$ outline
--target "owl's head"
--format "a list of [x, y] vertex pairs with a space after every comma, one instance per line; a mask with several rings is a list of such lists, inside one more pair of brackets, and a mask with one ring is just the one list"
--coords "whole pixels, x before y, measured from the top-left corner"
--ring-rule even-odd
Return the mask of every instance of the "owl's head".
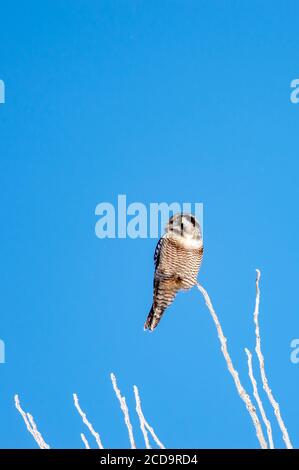
[[173, 235], [183, 237], [187, 239], [200, 240], [202, 239], [202, 237], [200, 225], [194, 215], [190, 214], [177, 213], [170, 218], [164, 230], [168, 233], [172, 233]]

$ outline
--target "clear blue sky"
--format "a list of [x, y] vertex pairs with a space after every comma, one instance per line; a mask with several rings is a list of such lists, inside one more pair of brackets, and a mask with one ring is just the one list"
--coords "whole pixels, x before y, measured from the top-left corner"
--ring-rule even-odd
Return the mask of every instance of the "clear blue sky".
[[[145, 414], [167, 447], [258, 447], [254, 429], [225, 365], [212, 321], [198, 290], [179, 295], [154, 334], [146, 334], [142, 328], [152, 300], [153, 255], [155, 239], [98, 240], [95, 236], [95, 206], [102, 201], [115, 202], [118, 194], [126, 194], [128, 202], [193, 201], [204, 202], [205, 255], [199, 280], [210, 292], [243, 383], [250, 391], [244, 347], [254, 348], [253, 322], [255, 267], [262, 269], [261, 331], [268, 374], [294, 444], [298, 447], [298, 384], [299, 366], [290, 362], [290, 340], [299, 337], [298, 294], [299, 257], [298, 238], [298, 140], [299, 106], [290, 102], [290, 81], [299, 77], [298, 48], [298, 2], [258, 1], [112, 1], [53, 1], [1, 2], [0, 57], [0, 78], [6, 83], [6, 104], [0, 105], [1, 305], [0, 337], [6, 343], [6, 364], [0, 364], [0, 447], [36, 447], [13, 405], [13, 393], [19, 393], [24, 408], [33, 414], [42, 433], [51, 447], [82, 447], [80, 432], [85, 431], [71, 401], [75, 391], [106, 447], [128, 447], [128, 436], [108, 375], [114, 370], [130, 407], [139, 445], [141, 441], [134, 412], [132, 385], [139, 385]], [[281, 447], [280, 433], [274, 426], [275, 443]]]

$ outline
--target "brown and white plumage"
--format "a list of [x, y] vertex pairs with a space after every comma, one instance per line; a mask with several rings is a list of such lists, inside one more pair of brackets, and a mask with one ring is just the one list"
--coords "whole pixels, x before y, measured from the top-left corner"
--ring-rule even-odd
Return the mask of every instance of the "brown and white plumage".
[[156, 248], [154, 258], [155, 267], [153, 303], [143, 329], [154, 330], [158, 324], [166, 308], [171, 304], [179, 290], [187, 290], [193, 287], [197, 282], [197, 277], [203, 254], [203, 245], [200, 227], [198, 222], [192, 214], [175, 214], [169, 221], [166, 227], [166, 231], [159, 241]]

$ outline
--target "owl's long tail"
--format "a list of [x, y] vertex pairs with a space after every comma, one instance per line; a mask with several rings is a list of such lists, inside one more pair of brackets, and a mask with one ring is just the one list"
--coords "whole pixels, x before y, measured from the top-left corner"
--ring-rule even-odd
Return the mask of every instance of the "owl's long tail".
[[162, 309], [154, 309], [154, 306], [152, 306], [145, 323], [144, 326], [144, 330], [148, 329], [151, 331], [153, 331], [157, 326], [160, 321], [165, 309], [161, 310]]
[[172, 279], [168, 280], [162, 280], [164, 281], [155, 280], [154, 289], [154, 297], [153, 304], [149, 313], [146, 321], [144, 327], [145, 330], [148, 329], [152, 331], [156, 328], [161, 319], [163, 314], [167, 307], [171, 304], [175, 297], [179, 289], [179, 287], [176, 281]]

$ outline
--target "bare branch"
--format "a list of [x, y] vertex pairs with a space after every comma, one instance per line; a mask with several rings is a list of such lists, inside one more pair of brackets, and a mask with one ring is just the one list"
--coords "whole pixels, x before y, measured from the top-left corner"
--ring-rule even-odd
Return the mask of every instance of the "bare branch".
[[151, 447], [149, 442], [147, 430], [149, 431], [153, 438], [156, 443], [160, 448], [165, 449], [165, 447], [159, 439], [155, 433], [154, 430], [149, 424], [146, 420], [143, 414], [141, 406], [141, 402], [138, 389], [136, 385], [134, 385], [134, 392], [136, 404], [136, 411], [138, 415], [139, 418], [141, 431], [142, 431], [146, 446], [147, 449], [150, 449]]
[[86, 449], [90, 449], [90, 446], [84, 434], [82, 432], [80, 435], [82, 440], [84, 444]]
[[256, 279], [256, 298], [254, 314], [255, 331], [256, 339], [256, 344], [255, 349], [259, 362], [261, 376], [264, 389], [272, 406], [280, 428], [282, 433], [283, 439], [287, 448], [292, 449], [293, 447], [290, 440], [287, 429], [281, 416], [279, 404], [274, 398], [272, 391], [269, 386], [265, 370], [265, 366], [264, 357], [261, 350], [261, 342], [259, 324], [259, 313], [260, 295], [259, 282], [261, 275], [260, 270], [256, 269], [257, 276]]
[[[74, 404], [75, 406], [82, 419], [83, 423], [87, 426], [91, 434], [92, 434], [96, 441], [99, 448], [102, 449], [104, 448], [101, 441], [100, 436], [94, 429], [92, 425], [88, 420], [85, 413], [82, 410], [79, 404], [79, 402], [78, 397], [76, 393], [73, 394]], [[81, 437], [82, 439], [82, 435], [81, 433]]]
[[50, 449], [49, 445], [45, 442], [41, 434], [38, 430], [33, 418], [31, 414], [25, 412], [22, 408], [19, 399], [18, 395], [16, 394], [14, 398], [15, 398], [15, 405], [17, 409], [21, 415], [29, 432], [33, 437], [36, 442], [41, 449]]
[[252, 383], [253, 389], [253, 393], [257, 403], [263, 420], [266, 427], [269, 443], [270, 449], [274, 449], [274, 446], [272, 434], [272, 429], [271, 424], [267, 417], [260, 397], [258, 391], [257, 383], [254, 376], [253, 372], [252, 363], [252, 355], [250, 351], [246, 348], [245, 347], [245, 351], [247, 355], [248, 361], [248, 370], [250, 379]]
[[204, 298], [206, 303], [216, 327], [218, 335], [219, 340], [221, 345], [221, 349], [229, 371], [232, 376], [239, 395], [245, 404], [251, 418], [256, 431], [256, 434], [259, 441], [261, 447], [265, 449], [268, 447], [263, 432], [259, 419], [257, 415], [256, 410], [248, 394], [242, 385], [237, 372], [234, 367], [230, 356], [227, 347], [227, 341], [225, 337], [220, 323], [209, 296], [206, 290], [198, 283], [197, 286]]
[[132, 449], [136, 449], [136, 446], [134, 438], [132, 425], [130, 420], [128, 407], [127, 406], [125, 397], [121, 395], [121, 393], [117, 385], [116, 378], [115, 376], [112, 372], [110, 375], [113, 387], [116, 395], [118, 399], [123, 413], [126, 426], [128, 431], [130, 443]]

